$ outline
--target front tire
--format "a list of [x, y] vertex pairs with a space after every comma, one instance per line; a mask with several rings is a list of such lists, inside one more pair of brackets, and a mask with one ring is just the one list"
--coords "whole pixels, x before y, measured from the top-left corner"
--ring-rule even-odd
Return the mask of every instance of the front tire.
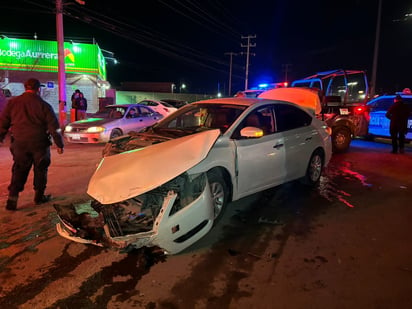
[[227, 185], [222, 176], [220, 172], [211, 170], [213, 171], [208, 172], [208, 180], [212, 196], [213, 201], [214, 213], [214, 222], [217, 222], [222, 216], [224, 212], [228, 199], [228, 189]]
[[321, 151], [320, 150], [316, 150], [312, 155], [309, 161], [306, 172], [305, 176], [302, 178], [301, 182], [306, 185], [310, 186], [314, 186], [318, 184], [320, 180], [323, 169], [324, 163], [324, 157]]
[[110, 135], [110, 139], [113, 139], [122, 135], [122, 131], [119, 129], [113, 129]]

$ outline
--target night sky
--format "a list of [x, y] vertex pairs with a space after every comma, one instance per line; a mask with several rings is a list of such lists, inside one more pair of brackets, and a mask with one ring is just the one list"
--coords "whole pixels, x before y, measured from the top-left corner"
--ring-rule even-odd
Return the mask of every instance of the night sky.
[[[108, 81], [115, 86], [125, 81], [164, 82], [185, 83], [189, 92], [206, 93], [227, 92], [229, 83], [230, 53], [234, 53], [232, 60], [232, 92], [244, 89], [247, 45], [249, 36], [250, 50], [248, 83], [249, 89], [261, 82], [275, 82], [290, 81], [322, 71], [341, 68], [366, 70], [371, 80], [378, 11], [378, 0], [314, 1], [222, 1], [217, 0], [201, 1], [170, 0], [128, 1], [85, 0], [85, 5], [80, 5], [73, 0], [65, 0], [64, 29], [65, 39], [86, 43], [96, 41], [100, 48], [112, 52], [118, 62], [117, 66], [108, 61]], [[412, 88], [412, 18], [406, 18], [405, 14], [412, 13], [412, 1], [398, 0], [382, 0], [382, 12], [376, 89], [378, 93], [399, 91], [406, 87]], [[0, 34], [20, 38], [32, 38], [36, 32], [38, 39], [54, 40], [56, 35], [55, 26], [55, 0], [15, 0], [1, 3]], [[131, 3], [139, 7], [132, 8]]]

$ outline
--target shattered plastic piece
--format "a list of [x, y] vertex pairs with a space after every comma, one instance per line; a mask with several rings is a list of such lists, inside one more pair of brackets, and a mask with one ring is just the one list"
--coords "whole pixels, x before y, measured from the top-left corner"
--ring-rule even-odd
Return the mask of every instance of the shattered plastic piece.
[[95, 211], [91, 205], [91, 200], [85, 203], [75, 204], [74, 205], [75, 210], [78, 215], [84, 214], [88, 214], [92, 217], [95, 218], [99, 216], [99, 214]]
[[283, 225], [284, 223], [280, 221], [276, 220], [278, 219], [271, 220], [263, 217], [259, 217], [258, 222], [259, 223], [265, 223], [275, 225]]
[[248, 251], [248, 255], [249, 255], [256, 258], [261, 259], [262, 257], [256, 254], [249, 252]]

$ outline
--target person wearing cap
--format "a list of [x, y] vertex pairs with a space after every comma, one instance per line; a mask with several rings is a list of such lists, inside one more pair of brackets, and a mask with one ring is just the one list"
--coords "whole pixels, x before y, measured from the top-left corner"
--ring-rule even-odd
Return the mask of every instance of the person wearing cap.
[[409, 109], [408, 105], [404, 104], [402, 97], [399, 94], [394, 97], [394, 102], [387, 111], [386, 116], [390, 121], [390, 125], [389, 129], [391, 137], [392, 143], [392, 153], [397, 153], [399, 148], [399, 153], [404, 153], [405, 136], [407, 132], [407, 126], [409, 113]]
[[6, 209], [11, 211], [16, 210], [19, 193], [23, 191], [30, 171], [33, 166], [34, 176], [33, 181], [33, 185], [35, 192], [34, 202], [37, 205], [50, 201], [52, 195], [45, 195], [45, 191], [47, 183], [48, 168], [51, 162], [50, 147], [53, 140], [56, 145], [58, 154], [62, 154], [64, 145], [59, 123], [55, 113], [51, 105], [42, 99], [39, 94], [41, 84], [38, 79], [30, 78], [25, 83], [25, 92], [18, 96], [9, 100], [5, 108], [0, 116], [0, 142], [3, 142], [6, 135], [10, 132], [10, 149], [13, 159], [12, 174], [10, 183], [8, 187], [9, 193], [6, 205]]

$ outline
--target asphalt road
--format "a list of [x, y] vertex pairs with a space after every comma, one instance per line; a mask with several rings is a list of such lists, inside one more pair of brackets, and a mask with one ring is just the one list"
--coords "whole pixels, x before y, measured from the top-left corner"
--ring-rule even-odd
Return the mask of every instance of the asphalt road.
[[100, 159], [102, 145], [67, 145], [65, 153], [59, 157], [53, 148], [48, 191], [55, 196], [54, 201], [45, 205], [33, 206], [32, 175], [19, 201], [19, 211], [9, 212], [4, 209], [12, 161], [6, 144], [0, 147], [0, 308], [249, 308], [389, 308], [412, 308], [412, 235], [411, 231], [412, 211], [412, 150], [409, 146], [405, 154], [391, 155], [388, 142], [371, 142], [355, 140], [347, 153], [334, 155], [321, 180], [319, 188], [312, 190], [294, 182], [260, 193], [230, 204], [223, 218], [212, 231], [192, 247], [177, 255], [165, 256], [155, 249], [144, 249], [127, 254], [88, 245], [74, 243], [60, 237], [55, 230], [56, 216], [52, 206], [53, 202], [70, 202], [87, 197], [85, 193], [88, 181]]

